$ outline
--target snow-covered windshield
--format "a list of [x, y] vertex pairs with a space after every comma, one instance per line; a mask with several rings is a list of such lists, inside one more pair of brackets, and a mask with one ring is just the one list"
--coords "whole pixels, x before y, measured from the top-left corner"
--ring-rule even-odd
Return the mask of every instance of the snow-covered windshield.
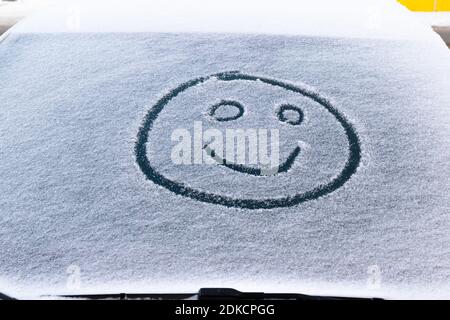
[[[103, 32], [36, 33], [18, 28], [0, 44], [0, 214], [0, 291], [36, 293], [97, 292], [194, 292], [201, 287], [232, 287], [240, 290], [396, 297], [448, 296], [450, 282], [449, 228], [450, 190], [450, 94], [449, 88], [450, 58], [445, 46], [430, 32], [430, 41], [329, 36], [221, 33]], [[239, 147], [239, 133], [245, 134], [244, 163], [232, 163], [229, 151]], [[257, 141], [257, 162], [251, 163], [251, 141]], [[269, 140], [269, 152], [261, 147]]]

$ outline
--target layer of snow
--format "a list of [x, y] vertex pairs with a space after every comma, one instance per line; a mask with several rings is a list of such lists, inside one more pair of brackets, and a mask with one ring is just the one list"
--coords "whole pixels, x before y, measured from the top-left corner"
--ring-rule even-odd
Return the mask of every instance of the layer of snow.
[[[448, 89], [449, 59], [447, 50], [439, 40], [428, 46], [410, 42], [301, 37], [140, 33], [135, 34], [11, 34], [0, 46], [1, 109], [0, 118], [0, 213], [0, 281], [9, 294], [102, 291], [195, 291], [202, 286], [230, 286], [243, 290], [287, 291], [378, 295], [391, 297], [448, 296], [450, 284], [450, 178], [449, 162], [450, 94]], [[147, 112], [164, 94], [191, 79], [233, 69], [294, 83], [305, 83], [329, 98], [354, 126], [360, 138], [362, 157], [358, 170], [344, 186], [328, 195], [293, 207], [268, 210], [246, 210], [205, 203], [177, 195], [147, 180], [137, 165], [134, 150], [137, 133]], [[282, 129], [280, 136], [292, 142], [288, 133], [273, 119], [274, 103], [289, 98], [271, 90], [260, 92], [259, 87], [221, 88], [212, 82], [181, 95], [169, 107], [179, 112], [171, 117], [161, 115], [157, 121], [168, 120], [167, 126], [192, 126], [193, 120], [201, 120], [208, 105], [196, 102], [233, 96], [244, 101], [249, 111], [243, 120]], [[275, 195], [291, 192], [293, 187], [307, 188], [309, 168], [318, 167], [313, 153], [321, 150], [326, 157], [336, 151], [325, 146], [336, 132], [337, 146], [346, 146], [338, 137], [339, 130], [320, 111], [298, 101], [305, 109], [305, 126], [298, 129], [303, 140], [316, 130], [323, 133], [324, 141], [313, 136], [306, 141], [312, 148], [298, 164], [300, 171], [293, 171], [267, 185], [254, 184]], [[171, 172], [172, 177], [196, 187], [234, 195], [257, 194], [248, 184], [247, 177], [239, 178], [227, 168], [213, 168], [207, 178], [195, 172]], [[156, 123], [149, 149], [165, 151], [170, 145], [164, 126]], [[380, 289], [372, 290], [367, 285], [375, 264], [380, 272]], [[81, 285], [78, 289], [65, 285], [73, 279], [71, 264], [80, 267]], [[167, 158], [167, 168], [161, 161], [159, 170], [171, 169]], [[226, 186], [236, 182], [235, 190]]]
[[6, 22], [12, 21], [16, 22], [28, 15], [36, 11], [41, 10], [53, 3], [55, 3], [55, 0], [23, 0], [15, 2], [5, 1], [0, 2], [0, 25], [6, 25]]
[[393, 0], [314, 0], [245, 0], [210, 1], [206, 0], [171, 0], [135, 1], [109, 0], [107, 1], [64, 1], [22, 23], [16, 30], [23, 32], [191, 32], [242, 33], [308, 35], [338, 37], [409, 39], [429, 39], [431, 31], [415, 20], [408, 10]]
[[[450, 287], [450, 138], [449, 54], [443, 42], [427, 28], [415, 28], [408, 24], [370, 24], [381, 28], [365, 28], [361, 14], [369, 4], [382, 9], [385, 1], [355, 2], [345, 10], [325, 1], [298, 11], [291, 9], [305, 2], [250, 5], [229, 1], [216, 6], [201, 6], [196, 2], [174, 6], [172, 0], [170, 9], [164, 4], [127, 9], [119, 6], [94, 5], [87, 14], [82, 4], [70, 7], [69, 21], [61, 16], [38, 15], [18, 25], [0, 45], [0, 244], [0, 291], [15, 295], [79, 292], [194, 292], [201, 287], [223, 286], [252, 291], [289, 291], [310, 293], [399, 297], [449, 297]], [[135, 143], [145, 115], [160, 99], [186, 81], [231, 70], [289, 83], [328, 98], [357, 131], [362, 152], [358, 169], [342, 187], [322, 197], [287, 208], [248, 210], [207, 203], [180, 196], [146, 179], [136, 162]], [[263, 197], [293, 193], [327, 181], [343, 167], [348, 150], [341, 128], [314, 102], [256, 82], [225, 84], [213, 79], [177, 95], [156, 119], [148, 145], [148, 158], [167, 176], [195, 188], [233, 196]], [[229, 98], [240, 100], [245, 106], [245, 115], [236, 126], [279, 128], [284, 153], [300, 138], [306, 147], [291, 171], [277, 177], [246, 177], [222, 167], [177, 168], [168, 159], [171, 129], [181, 127], [192, 128], [194, 120], [213, 125], [204, 115], [213, 101]], [[274, 110], [281, 102], [300, 104], [306, 116], [297, 131], [277, 121]], [[406, 12], [394, 3], [380, 13], [383, 22]], [[231, 34], [236, 33], [285, 33], [289, 36]], [[205, 34], [205, 31], [224, 32], [228, 34]]]
[[450, 12], [419, 12], [414, 14], [416, 18], [417, 19], [422, 22], [430, 26], [437, 26], [450, 27]]

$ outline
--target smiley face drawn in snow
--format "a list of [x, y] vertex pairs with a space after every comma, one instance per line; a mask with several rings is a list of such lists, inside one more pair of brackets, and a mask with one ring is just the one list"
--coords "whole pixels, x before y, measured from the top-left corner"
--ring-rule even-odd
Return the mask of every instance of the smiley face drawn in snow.
[[[356, 171], [360, 163], [361, 153], [359, 139], [353, 127], [343, 114], [324, 97], [302, 86], [266, 77], [260, 77], [233, 71], [201, 77], [182, 83], [160, 99], [156, 103], [147, 113], [139, 130], [135, 147], [135, 155], [138, 166], [147, 179], [179, 195], [203, 202], [231, 207], [251, 209], [267, 209], [293, 206], [322, 197], [333, 192], [345, 184]], [[270, 120], [274, 120], [285, 129], [289, 128], [291, 140], [287, 139], [283, 160], [277, 168], [275, 175], [265, 176], [260, 168], [230, 163], [225, 159], [220, 159], [218, 166], [203, 166], [182, 174], [183, 168], [169, 168], [160, 164], [170, 162], [166, 156], [165, 162], [157, 161], [157, 157], [163, 153], [157, 146], [164, 143], [158, 140], [163, 135], [156, 132], [176, 121], [183, 122], [199, 120], [206, 114], [211, 118], [220, 124], [238, 123], [244, 121], [257, 126], [259, 121], [265, 125]], [[264, 106], [256, 111], [247, 105], [259, 102], [259, 95], [270, 95], [263, 99]], [[215, 151], [205, 144], [203, 148], [209, 156], [217, 159]], [[218, 87], [232, 90], [225, 95], [222, 91], [218, 91]], [[170, 110], [180, 115], [162, 116]], [[260, 118], [252, 120], [252, 116], [256, 116], [261, 113]], [[196, 112], [195, 105], [204, 112]], [[302, 140], [295, 140], [295, 136], [301, 136]], [[280, 95], [287, 95], [282, 100]]]
[[[203, 147], [208, 155], [215, 160], [218, 164], [235, 171], [256, 176], [263, 176], [287, 172], [291, 167], [297, 158], [301, 150], [300, 146], [295, 146], [286, 158], [284, 162], [272, 168], [255, 168], [240, 164], [235, 164], [234, 161], [230, 161], [226, 158], [217, 155], [214, 149], [210, 148], [209, 144], [205, 144]], [[222, 100], [211, 107], [209, 111], [210, 116], [221, 122], [235, 120], [244, 115], [244, 108], [242, 104], [233, 100]], [[301, 109], [296, 106], [288, 104], [282, 104], [278, 109], [277, 116], [280, 121], [293, 125], [300, 125], [303, 120], [303, 113]], [[229, 106], [236, 108], [237, 110], [234, 115], [226, 116], [216, 116], [216, 112], [223, 107], [231, 107]], [[287, 113], [291, 111], [291, 115]]]

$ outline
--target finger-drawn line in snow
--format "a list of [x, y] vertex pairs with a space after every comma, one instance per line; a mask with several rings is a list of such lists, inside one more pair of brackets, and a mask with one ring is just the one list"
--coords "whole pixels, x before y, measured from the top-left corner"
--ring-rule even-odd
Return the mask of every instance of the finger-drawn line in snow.
[[[279, 107], [279, 108], [277, 112], [277, 116], [280, 121], [283, 122], [293, 125], [298, 125], [303, 121], [304, 115], [302, 110], [296, 106], [289, 104], [284, 104]], [[293, 120], [291, 120], [285, 115], [286, 111], [293, 111], [297, 113], [297, 119]]]
[[[356, 171], [361, 159], [361, 149], [358, 136], [353, 126], [340, 111], [335, 108], [328, 99], [315, 92], [297, 85], [266, 77], [259, 77], [234, 71], [228, 71], [197, 78], [184, 82], [159, 99], [153, 107], [147, 113], [138, 132], [134, 150], [138, 166], [148, 180], [167, 189], [176, 194], [203, 202], [231, 207], [250, 209], [268, 209], [293, 206], [322, 197], [333, 192], [344, 185]], [[337, 120], [344, 130], [348, 143], [348, 158], [341, 172], [327, 183], [319, 185], [311, 190], [287, 196], [261, 199], [241, 198], [236, 198], [195, 189], [183, 183], [171, 180], [160, 173], [153, 167], [147, 156], [147, 144], [149, 140], [149, 134], [157, 117], [167, 104], [181, 93], [191, 88], [203, 83], [212, 78], [222, 81], [257, 81], [299, 94], [316, 102], [327, 110]], [[293, 106], [287, 106], [283, 109], [293, 110]], [[284, 119], [281, 114], [280, 120]]]
[[292, 166], [295, 160], [299, 154], [301, 150], [299, 146], [295, 147], [284, 162], [274, 168], [265, 168], [263, 169], [250, 167], [240, 164], [229, 163], [225, 158], [222, 158], [216, 154], [215, 150], [210, 148], [207, 143], [203, 148], [209, 156], [215, 160], [218, 164], [238, 172], [256, 176], [261, 176], [274, 175], [278, 173], [283, 173], [288, 171]]
[[[214, 118], [218, 121], [223, 122], [228, 121], [235, 120], [241, 117], [244, 113], [244, 108], [241, 103], [231, 100], [222, 100], [222, 101], [212, 106], [209, 111], [209, 115]], [[235, 115], [231, 116], [225, 117], [216, 116], [215, 114], [220, 107], [222, 107], [223, 106], [232, 106], [238, 109], [238, 111]]]

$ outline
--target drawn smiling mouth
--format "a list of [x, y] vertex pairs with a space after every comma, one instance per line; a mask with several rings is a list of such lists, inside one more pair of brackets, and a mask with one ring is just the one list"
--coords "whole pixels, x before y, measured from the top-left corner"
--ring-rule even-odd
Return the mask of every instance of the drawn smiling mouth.
[[264, 176], [273, 175], [286, 172], [290, 169], [297, 158], [301, 150], [300, 146], [296, 146], [291, 152], [284, 162], [275, 167], [259, 168], [255, 168], [247, 166], [240, 164], [231, 163], [217, 155], [215, 151], [206, 144], [203, 148], [210, 157], [215, 160], [218, 164], [226, 167], [230, 169], [238, 172], [252, 175], [257, 176]]

